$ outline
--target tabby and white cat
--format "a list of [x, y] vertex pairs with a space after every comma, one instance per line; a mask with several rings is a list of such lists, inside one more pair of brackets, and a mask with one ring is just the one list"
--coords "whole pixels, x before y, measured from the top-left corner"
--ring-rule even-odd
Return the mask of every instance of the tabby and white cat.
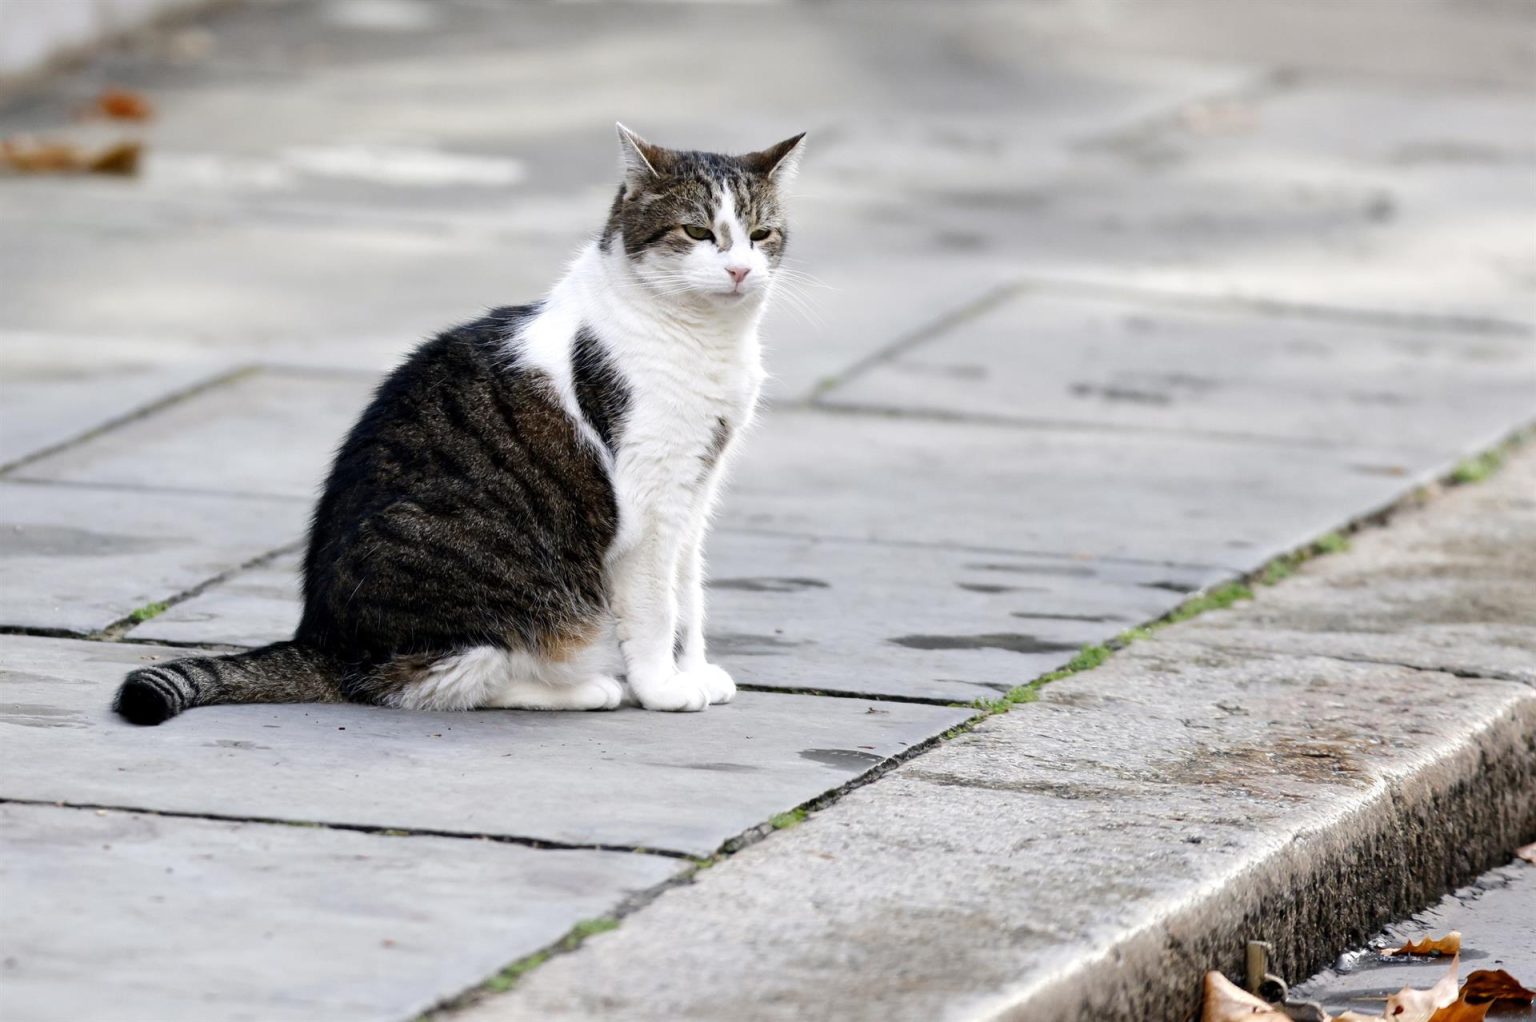
[[294, 639], [236, 655], [185, 659], [133, 671], [116, 694], [115, 710], [134, 723], [157, 724], [192, 706], [227, 703], [354, 701], [412, 709], [610, 709], [630, 694], [645, 709], [693, 712], [734, 697], [733, 679], [706, 658], [702, 543], [725, 463], [754, 410], [763, 374], [757, 329], [787, 241], [782, 193], [796, 171], [803, 135], [741, 157], [655, 147], [619, 125], [623, 179], [601, 237], [587, 245], [544, 301], [498, 310], [425, 343], [385, 380], [341, 447], [313, 518], [304, 570], [304, 612]]

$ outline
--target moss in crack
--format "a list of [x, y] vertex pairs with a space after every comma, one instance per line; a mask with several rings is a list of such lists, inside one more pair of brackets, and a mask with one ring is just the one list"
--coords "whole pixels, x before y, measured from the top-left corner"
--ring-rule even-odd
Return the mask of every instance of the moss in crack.
[[153, 602], [135, 609], [128, 615], [128, 619], [135, 624], [140, 624], [150, 620], [164, 613], [171, 606], [166, 602]]
[[769, 822], [774, 830], [782, 830], [792, 828], [807, 819], [807, 811], [802, 808], [797, 808], [787, 812], [778, 814], [772, 817]]
[[1239, 602], [1253, 599], [1253, 592], [1250, 586], [1243, 582], [1230, 582], [1217, 586], [1206, 592], [1196, 595], [1185, 601], [1163, 618], [1149, 626], [1145, 631], [1149, 631], [1191, 619], [1212, 610], [1225, 609]]
[[1331, 532], [1302, 548], [1280, 556], [1268, 563], [1257, 575], [1258, 581], [1265, 585], [1273, 585], [1292, 575], [1302, 564], [1319, 556], [1349, 550], [1349, 540], [1341, 533]]
[[580, 921], [563, 937], [555, 945], [513, 962], [481, 984], [488, 991], [500, 993], [512, 989], [522, 977], [548, 960], [554, 954], [572, 951], [578, 948], [591, 936], [616, 929], [619, 925], [618, 920], [610, 916]]
[[1507, 455], [1506, 447], [1500, 446], [1464, 460], [1458, 464], [1451, 474], [1451, 480], [1459, 485], [1479, 482], [1487, 478], [1501, 468]]

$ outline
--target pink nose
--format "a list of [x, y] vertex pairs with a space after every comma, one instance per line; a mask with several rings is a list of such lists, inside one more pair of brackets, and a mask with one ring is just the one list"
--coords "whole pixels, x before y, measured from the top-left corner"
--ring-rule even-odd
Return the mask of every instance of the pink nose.
[[738, 266], [727, 266], [726, 271], [731, 277], [735, 284], [739, 286], [750, 272], [750, 268]]

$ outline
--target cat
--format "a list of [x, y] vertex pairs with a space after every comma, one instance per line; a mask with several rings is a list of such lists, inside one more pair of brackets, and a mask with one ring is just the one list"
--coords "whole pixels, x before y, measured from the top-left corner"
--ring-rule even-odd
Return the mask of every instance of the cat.
[[235, 655], [182, 659], [130, 672], [116, 695], [113, 708], [131, 723], [158, 724], [190, 707], [222, 703], [355, 702], [426, 711], [496, 707], [554, 710], [610, 710], [629, 698], [646, 710], [697, 711], [735, 696], [733, 678], [706, 656], [703, 541], [727, 462], [753, 416], [764, 374], [757, 328], [776, 281], [788, 234], [783, 199], [803, 153], [804, 134], [742, 156], [660, 148], [618, 124], [622, 180], [601, 235], [583, 247], [560, 282], [539, 303], [498, 309], [425, 342], [385, 379], [340, 448], [314, 514], [303, 569], [303, 614], [293, 639]]

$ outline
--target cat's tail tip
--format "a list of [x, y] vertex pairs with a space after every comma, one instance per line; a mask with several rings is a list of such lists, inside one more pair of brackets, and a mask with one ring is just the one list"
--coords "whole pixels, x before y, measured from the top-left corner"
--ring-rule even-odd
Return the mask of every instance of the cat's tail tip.
[[180, 686], [160, 668], [150, 667], [132, 671], [117, 691], [113, 704], [114, 711], [133, 724], [151, 726], [160, 724], [183, 711], [187, 703]]

